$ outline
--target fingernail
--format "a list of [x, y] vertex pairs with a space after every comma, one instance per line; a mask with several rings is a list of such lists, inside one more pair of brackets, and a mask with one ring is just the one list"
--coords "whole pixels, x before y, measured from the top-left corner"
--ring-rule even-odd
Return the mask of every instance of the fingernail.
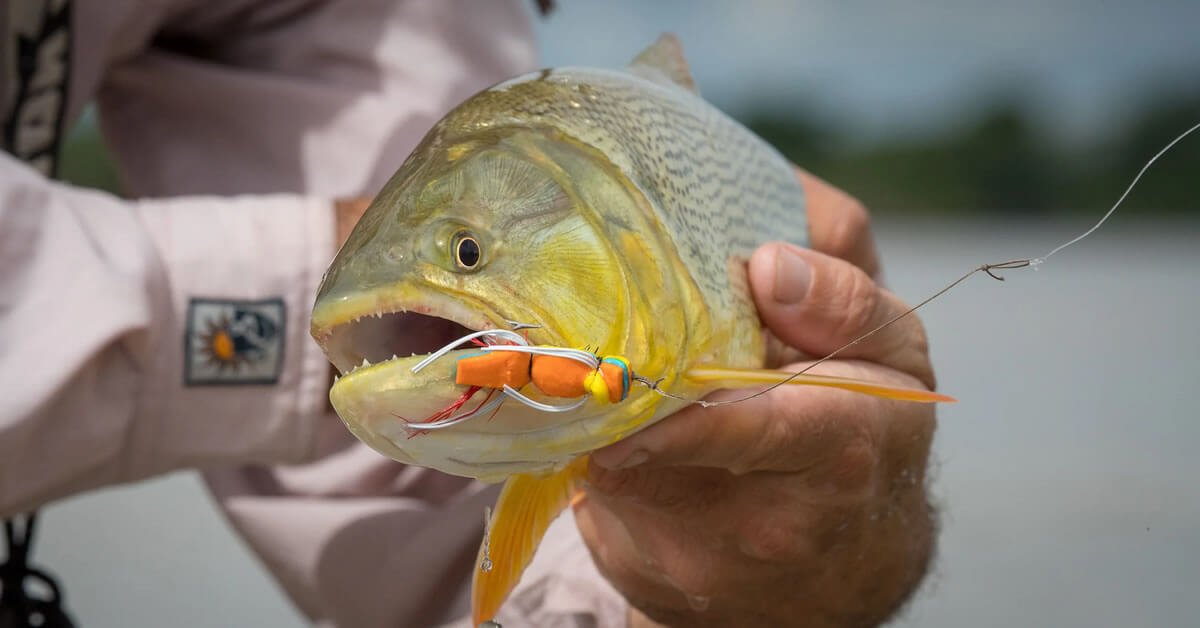
[[796, 251], [787, 246], [783, 246], [778, 249], [776, 257], [776, 274], [773, 293], [774, 299], [781, 304], [795, 304], [803, 300], [806, 295], [811, 283], [811, 268], [805, 259], [800, 256]]
[[592, 455], [593, 461], [602, 467], [615, 470], [630, 468], [641, 464], [647, 461], [649, 457], [649, 453], [645, 450], [641, 449], [635, 449], [624, 457], [605, 455], [606, 452], [597, 452]]

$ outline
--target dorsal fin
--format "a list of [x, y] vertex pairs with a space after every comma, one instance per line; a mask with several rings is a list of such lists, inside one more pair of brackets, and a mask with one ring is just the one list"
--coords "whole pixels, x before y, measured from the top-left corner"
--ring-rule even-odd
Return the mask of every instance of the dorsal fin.
[[683, 53], [682, 46], [677, 36], [671, 33], [664, 33], [652, 44], [640, 53], [630, 64], [631, 72], [646, 79], [662, 84], [678, 87], [698, 95], [699, 93]]

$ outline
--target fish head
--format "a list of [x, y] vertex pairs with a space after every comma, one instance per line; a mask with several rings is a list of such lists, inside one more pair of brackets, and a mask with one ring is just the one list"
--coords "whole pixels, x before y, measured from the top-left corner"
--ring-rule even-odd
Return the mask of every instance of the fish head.
[[[341, 374], [331, 390], [331, 402], [351, 431], [368, 445], [396, 460], [493, 481], [517, 472], [552, 471], [579, 455], [628, 435], [653, 415], [662, 398], [641, 389], [617, 406], [591, 400], [572, 412], [550, 413], [507, 400], [494, 414], [443, 430], [420, 432], [406, 427], [449, 405], [465, 391], [454, 383], [454, 361], [469, 350], [453, 351], [417, 372], [412, 370], [426, 355], [472, 331], [507, 328], [519, 321], [530, 344], [587, 349], [600, 355], [623, 355], [635, 366], [658, 373], [670, 370], [678, 348], [650, 342], [651, 336], [683, 332], [683, 311], [661, 303], [671, 269], [662, 268], [657, 229], [643, 196], [602, 155], [576, 143], [556, 129], [532, 126], [472, 123], [456, 129], [445, 121], [433, 130], [378, 195], [335, 258], [322, 281], [312, 315], [311, 333]], [[528, 387], [521, 392], [546, 403], [563, 404]], [[482, 392], [463, 408], [475, 407], [484, 397]]]

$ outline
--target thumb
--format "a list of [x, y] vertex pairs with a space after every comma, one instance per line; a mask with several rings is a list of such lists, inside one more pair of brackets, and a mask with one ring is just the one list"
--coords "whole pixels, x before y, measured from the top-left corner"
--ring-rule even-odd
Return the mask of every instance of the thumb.
[[[862, 270], [851, 263], [808, 249], [786, 243], [776, 242], [761, 246], [751, 258], [748, 270], [752, 292], [761, 318], [770, 331], [784, 343], [810, 355], [824, 356], [852, 342], [905, 312], [908, 307], [892, 294], [881, 287]], [[907, 315], [839, 353], [838, 358], [858, 358], [892, 367], [917, 377], [931, 388], [934, 384], [925, 331], [918, 317]]]

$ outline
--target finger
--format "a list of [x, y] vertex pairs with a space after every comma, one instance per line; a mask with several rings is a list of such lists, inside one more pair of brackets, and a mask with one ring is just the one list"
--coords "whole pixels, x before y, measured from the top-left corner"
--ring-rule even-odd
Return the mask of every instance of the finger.
[[881, 270], [879, 258], [870, 224], [869, 212], [857, 199], [802, 169], [797, 168], [797, 175], [806, 194], [810, 242], [810, 248], [847, 261], [857, 266], [873, 278], [878, 278]]
[[[935, 384], [924, 327], [916, 315], [903, 315], [909, 309], [904, 303], [876, 283], [861, 269], [849, 263], [821, 253], [786, 243], [770, 243], [757, 249], [749, 262], [749, 278], [759, 315], [772, 334], [788, 345], [814, 356], [825, 356], [855, 340], [862, 340], [841, 350], [838, 358], [860, 358], [894, 368], [914, 376], [932, 390]], [[861, 337], [886, 323], [890, 324], [865, 338]]]
[[[671, 536], [651, 538], [644, 538], [645, 532], [658, 528], [646, 525], [644, 520], [650, 513], [636, 513], [632, 519], [623, 519], [612, 510], [610, 500], [603, 495], [589, 492], [589, 497], [574, 508], [576, 523], [598, 569], [604, 576], [632, 605], [657, 618], [665, 619], [687, 608], [683, 591], [678, 582], [668, 576], [661, 555], [685, 557], [676, 552], [667, 552], [668, 548], [678, 547], [677, 538]], [[636, 540], [628, 524], [629, 520], [637, 525], [642, 538]], [[691, 565], [689, 571], [697, 573], [713, 573], [714, 569], [696, 569]]]
[[[591, 454], [595, 464], [612, 469], [653, 468], [678, 465], [725, 468], [737, 474], [759, 471], [803, 472], [816, 471], [847, 490], [860, 485], [872, 474], [879, 443], [890, 422], [899, 422], [915, 416], [933, 416], [926, 404], [907, 404], [837, 390], [801, 387], [775, 389], [769, 393], [727, 405], [706, 408], [694, 405], [685, 409], [636, 434]], [[893, 370], [862, 363], [831, 362], [821, 366], [824, 373], [913, 386], [912, 379]], [[708, 397], [714, 401], [746, 398], [747, 390], [725, 390]]]

